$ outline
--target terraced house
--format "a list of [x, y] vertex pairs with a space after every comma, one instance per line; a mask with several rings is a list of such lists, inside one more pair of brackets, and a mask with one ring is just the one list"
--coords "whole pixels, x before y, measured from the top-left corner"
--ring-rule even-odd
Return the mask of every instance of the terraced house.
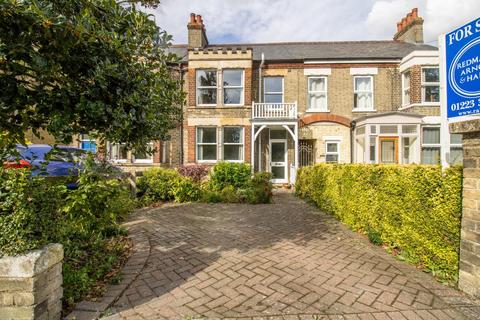
[[255, 171], [268, 171], [273, 173], [273, 183], [293, 183], [297, 167], [324, 162], [352, 163], [409, 164], [413, 163], [438, 164], [443, 160], [452, 163], [461, 162], [461, 138], [456, 135], [449, 135], [447, 130], [441, 130], [438, 48], [423, 43], [423, 20], [416, 9], [412, 9], [397, 25], [397, 31], [392, 40], [384, 41], [326, 42], [296, 42], [253, 44], [243, 43], [218, 45], [209, 43], [204, 23], [200, 15], [191, 14], [188, 24], [188, 45], [175, 45], [170, 49], [181, 58], [182, 73], [188, 98], [183, 108], [184, 121], [172, 135], [171, 141], [158, 142], [156, 154], [136, 156], [117, 145], [109, 146], [110, 156], [124, 165], [138, 169], [167, 163], [172, 165], [185, 164], [211, 164], [221, 161], [244, 162], [251, 163]]

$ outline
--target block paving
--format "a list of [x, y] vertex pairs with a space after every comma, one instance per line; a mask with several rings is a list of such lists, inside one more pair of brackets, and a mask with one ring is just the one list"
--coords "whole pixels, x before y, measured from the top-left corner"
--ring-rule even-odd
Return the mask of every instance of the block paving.
[[274, 203], [265, 205], [223, 204], [170, 204], [157, 208], [139, 210], [132, 216], [129, 226], [135, 226], [135, 233], [149, 238], [150, 252], [142, 271], [107, 311], [107, 319], [359, 319], [480, 319], [480, 304], [457, 290], [438, 283], [432, 276], [394, 258], [379, 247], [374, 246], [364, 237], [351, 231], [332, 217], [325, 214], [287, 192], [279, 192], [274, 197]]

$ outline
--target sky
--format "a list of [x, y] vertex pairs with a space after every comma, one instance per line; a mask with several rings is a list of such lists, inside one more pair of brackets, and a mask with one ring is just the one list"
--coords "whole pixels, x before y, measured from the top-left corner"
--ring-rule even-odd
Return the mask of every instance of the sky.
[[354, 40], [380, 40], [391, 39], [396, 31], [396, 23], [415, 7], [419, 7], [419, 15], [424, 18], [424, 42], [435, 45], [439, 35], [464, 24], [480, 16], [480, 0], [163, 0], [157, 9], [144, 9], [153, 15], [157, 24], [173, 36], [173, 44], [187, 43], [187, 23], [192, 12], [202, 15], [210, 44], [233, 43], [257, 43], [287, 41], [331, 41]]

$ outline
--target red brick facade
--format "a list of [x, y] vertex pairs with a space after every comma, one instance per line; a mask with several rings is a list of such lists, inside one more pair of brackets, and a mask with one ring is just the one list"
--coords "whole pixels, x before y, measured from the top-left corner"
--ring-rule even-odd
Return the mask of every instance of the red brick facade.
[[304, 117], [300, 119], [300, 125], [303, 126], [318, 122], [332, 122], [344, 125], [345, 126], [350, 127], [350, 120], [347, 118], [339, 115], [329, 114], [312, 114], [314, 115], [309, 115]]
[[188, 69], [187, 77], [188, 89], [188, 106], [192, 106], [190, 107], [196, 106], [196, 73], [195, 69]]
[[244, 86], [244, 105], [249, 106], [252, 104], [252, 68], [246, 68], [244, 72], [245, 73]]
[[187, 157], [187, 163], [195, 163], [196, 161], [196, 151], [195, 153], [196, 145], [196, 127], [194, 126], [187, 126], [187, 133], [188, 131], [187, 138], [187, 150], [188, 148]]
[[244, 161], [247, 163], [250, 163], [251, 161], [251, 126], [244, 126], [244, 135], [245, 139], [244, 143], [245, 153], [245, 157]]

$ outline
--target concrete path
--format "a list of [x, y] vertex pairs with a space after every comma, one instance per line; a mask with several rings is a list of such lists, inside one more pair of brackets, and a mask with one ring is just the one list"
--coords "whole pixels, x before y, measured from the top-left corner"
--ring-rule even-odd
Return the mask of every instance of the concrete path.
[[129, 224], [133, 236], [148, 239], [150, 248], [143, 268], [108, 311], [109, 319], [347, 319], [480, 319], [480, 306], [461, 293], [438, 283], [429, 275], [395, 259], [380, 248], [372, 245], [363, 237], [349, 230], [342, 224], [288, 193], [275, 194], [273, 205], [204, 204], [172, 205], [135, 212]]

